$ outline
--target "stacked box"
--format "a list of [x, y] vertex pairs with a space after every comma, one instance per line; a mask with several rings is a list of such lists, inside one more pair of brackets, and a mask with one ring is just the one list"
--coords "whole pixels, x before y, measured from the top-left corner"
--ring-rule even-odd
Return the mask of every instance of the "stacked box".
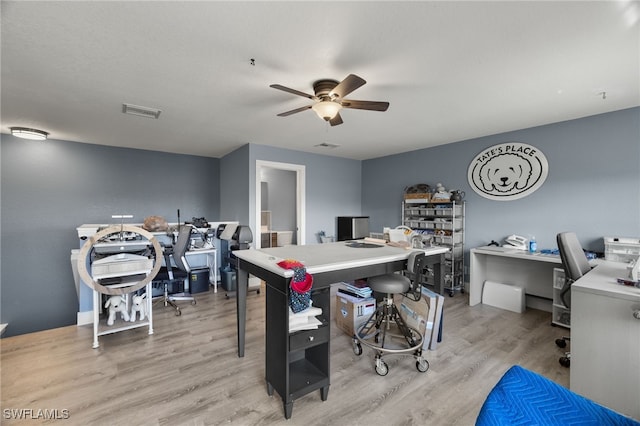
[[336, 326], [350, 336], [355, 336], [356, 330], [375, 312], [376, 306], [376, 300], [372, 298], [363, 299], [343, 294], [336, 294], [336, 311], [335, 316]]

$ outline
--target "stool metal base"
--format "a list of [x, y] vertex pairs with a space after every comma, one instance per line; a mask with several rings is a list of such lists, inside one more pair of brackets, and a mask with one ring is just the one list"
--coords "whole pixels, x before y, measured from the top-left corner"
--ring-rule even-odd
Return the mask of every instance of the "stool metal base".
[[376, 311], [372, 315], [357, 331], [353, 341], [355, 355], [362, 355], [362, 344], [374, 350], [375, 354], [375, 372], [384, 377], [388, 372], [388, 366], [382, 357], [386, 355], [410, 355], [416, 359], [416, 367], [419, 372], [426, 372], [429, 368], [429, 363], [422, 355], [423, 335], [416, 329], [407, 325], [400, 315], [391, 295], [388, 295], [377, 307]]

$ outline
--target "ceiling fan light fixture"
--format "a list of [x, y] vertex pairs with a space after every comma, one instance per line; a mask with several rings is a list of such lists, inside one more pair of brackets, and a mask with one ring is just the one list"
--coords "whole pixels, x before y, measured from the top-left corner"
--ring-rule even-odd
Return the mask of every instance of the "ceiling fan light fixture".
[[46, 140], [48, 136], [48, 133], [44, 131], [36, 129], [21, 127], [11, 127], [10, 129], [13, 136], [25, 139], [36, 140]]
[[313, 105], [312, 108], [321, 119], [328, 121], [334, 118], [338, 113], [342, 107], [339, 103], [328, 100], [318, 102]]

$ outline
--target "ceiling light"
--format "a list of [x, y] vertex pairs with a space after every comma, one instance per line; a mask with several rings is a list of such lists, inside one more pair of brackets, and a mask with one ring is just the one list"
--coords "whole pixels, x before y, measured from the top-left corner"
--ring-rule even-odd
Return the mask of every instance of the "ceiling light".
[[325, 148], [336, 148], [340, 146], [338, 145], [325, 142], [324, 142], [316, 145], [314, 145], [314, 147]]
[[33, 140], [46, 140], [48, 136], [47, 132], [35, 129], [22, 127], [11, 127], [10, 129], [12, 135], [21, 138]]
[[317, 114], [321, 118], [328, 121], [334, 118], [338, 113], [342, 107], [339, 103], [332, 101], [323, 101], [313, 104], [312, 108]]
[[160, 114], [162, 111], [158, 109], [142, 106], [124, 103], [122, 107], [122, 113], [140, 116], [149, 118], [158, 119]]

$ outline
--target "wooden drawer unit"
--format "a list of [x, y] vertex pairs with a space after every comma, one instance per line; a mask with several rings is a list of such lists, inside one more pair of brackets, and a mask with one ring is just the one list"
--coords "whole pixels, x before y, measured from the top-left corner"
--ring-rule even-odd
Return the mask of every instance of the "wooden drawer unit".
[[292, 414], [293, 400], [319, 389], [322, 401], [327, 400], [329, 386], [330, 298], [329, 286], [314, 286], [312, 293], [313, 306], [322, 308], [322, 315], [315, 317], [323, 323], [317, 329], [296, 331], [289, 334], [289, 293], [288, 285], [284, 287], [272, 284], [267, 280], [266, 293], [267, 302], [266, 341], [266, 369], [265, 374], [268, 395], [276, 391], [283, 400], [285, 418], [289, 419]]
[[322, 343], [328, 342], [329, 338], [329, 331], [330, 329], [327, 322], [323, 320], [323, 325], [317, 329], [300, 331], [290, 334], [289, 339], [289, 350], [294, 351], [304, 349], [315, 346]]

